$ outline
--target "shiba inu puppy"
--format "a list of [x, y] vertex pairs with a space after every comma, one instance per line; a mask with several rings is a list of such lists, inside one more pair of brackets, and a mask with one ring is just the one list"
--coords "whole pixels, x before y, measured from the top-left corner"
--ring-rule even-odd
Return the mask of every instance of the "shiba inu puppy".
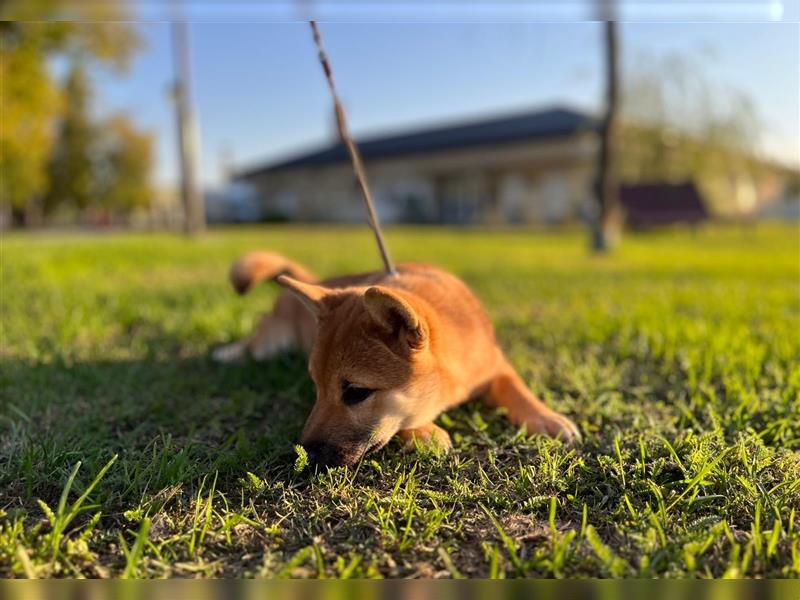
[[500, 350], [491, 324], [478, 300], [460, 279], [433, 266], [418, 264], [399, 265], [396, 276], [380, 272], [345, 276], [319, 281], [305, 268], [275, 253], [252, 252], [235, 261], [229, 273], [233, 286], [241, 295], [262, 280], [275, 280], [285, 289], [279, 296], [272, 311], [264, 316], [250, 337], [215, 350], [212, 357], [221, 362], [233, 362], [249, 355], [259, 361], [291, 348], [304, 351], [309, 357], [309, 371], [316, 387], [317, 399], [302, 431], [301, 442], [314, 462], [325, 465], [352, 465], [366, 453], [382, 448], [395, 434], [412, 446], [416, 441], [445, 451], [452, 446], [448, 433], [433, 422], [444, 411], [477, 396], [492, 406], [503, 407], [511, 423], [527, 427], [528, 433], [540, 433], [570, 441], [581, 437], [573, 422], [544, 405], [527, 387]]

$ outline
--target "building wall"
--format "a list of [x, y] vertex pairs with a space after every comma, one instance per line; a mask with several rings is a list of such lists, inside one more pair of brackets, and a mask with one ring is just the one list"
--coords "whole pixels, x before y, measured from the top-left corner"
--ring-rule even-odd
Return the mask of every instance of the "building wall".
[[[594, 162], [595, 138], [588, 134], [564, 139], [499, 145], [494, 147], [466, 148], [387, 159], [368, 161], [366, 167], [378, 214], [383, 222], [478, 223], [510, 223], [562, 222], [580, 216], [590, 195], [592, 170]], [[364, 208], [349, 163], [289, 169], [259, 174], [248, 179], [257, 189], [267, 217], [303, 221], [363, 222], [365, 218]]]

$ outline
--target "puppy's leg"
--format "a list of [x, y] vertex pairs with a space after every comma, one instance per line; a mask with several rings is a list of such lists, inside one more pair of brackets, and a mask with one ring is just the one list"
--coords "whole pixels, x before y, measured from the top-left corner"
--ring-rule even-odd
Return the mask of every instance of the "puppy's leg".
[[263, 361], [280, 353], [294, 348], [296, 340], [293, 324], [277, 314], [272, 313], [264, 316], [249, 342], [249, 351], [255, 361]]
[[215, 349], [211, 355], [214, 360], [224, 363], [230, 363], [242, 361], [249, 353], [254, 360], [260, 361], [265, 360], [279, 353], [293, 348], [295, 344], [294, 326], [279, 315], [268, 314], [263, 316], [253, 334], [248, 337], [233, 343]]
[[529, 433], [539, 433], [569, 441], [580, 440], [580, 432], [573, 422], [566, 417], [554, 411], [541, 402], [530, 390], [510, 365], [505, 365], [499, 374], [492, 380], [486, 396], [487, 403], [491, 406], [502, 407], [506, 409], [510, 421], [517, 425], [524, 425]]
[[212, 359], [217, 362], [226, 364], [238, 362], [242, 360], [246, 357], [248, 350], [248, 345], [250, 338], [247, 338], [216, 348], [212, 352]]
[[432, 423], [417, 428], [398, 431], [397, 436], [404, 441], [405, 448], [410, 450], [415, 448], [418, 441], [422, 446], [427, 446], [438, 452], [448, 452], [452, 447], [452, 443], [449, 434], [443, 429]]

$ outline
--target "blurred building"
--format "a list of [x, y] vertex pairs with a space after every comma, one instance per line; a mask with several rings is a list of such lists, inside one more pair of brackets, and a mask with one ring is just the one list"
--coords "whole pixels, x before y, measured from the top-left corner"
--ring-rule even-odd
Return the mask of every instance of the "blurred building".
[[769, 220], [800, 221], [800, 191], [795, 190], [789, 191], [783, 196], [772, 202], [767, 203], [761, 207], [758, 213], [759, 218]]
[[[586, 217], [593, 209], [593, 184], [598, 143], [596, 118], [568, 108], [553, 108], [357, 141], [367, 168], [378, 214], [384, 222], [463, 224], [522, 223], [559, 223]], [[365, 216], [362, 200], [356, 186], [346, 148], [339, 142], [328, 147], [240, 172], [234, 180], [253, 186], [263, 219], [297, 221], [363, 222]], [[748, 176], [732, 160], [729, 168], [721, 170], [725, 185], [721, 195], [734, 201], [732, 211], [747, 215], [780, 191], [782, 178], [775, 176], [775, 170], [764, 169], [769, 185]], [[668, 184], [686, 180], [685, 175], [674, 180], [624, 178], [624, 182]], [[622, 143], [621, 156], [635, 161], [640, 154], [634, 144]], [[703, 192], [708, 187], [704, 181], [695, 182]]]
[[[554, 109], [416, 131], [358, 142], [365, 162], [378, 213], [384, 222], [454, 223], [459, 224], [482, 222], [557, 222], [579, 216], [591, 200], [590, 189], [595, 149], [595, 122], [589, 116], [567, 109]], [[363, 204], [355, 184], [349, 158], [343, 145], [335, 144], [327, 148], [240, 173], [237, 178], [256, 187], [266, 217], [281, 220], [356, 222], [364, 220]]]
[[207, 222], [212, 223], [238, 223], [258, 221], [263, 218], [264, 210], [254, 187], [246, 183], [233, 181], [211, 190], [206, 190], [204, 197], [205, 201], [204, 205]]

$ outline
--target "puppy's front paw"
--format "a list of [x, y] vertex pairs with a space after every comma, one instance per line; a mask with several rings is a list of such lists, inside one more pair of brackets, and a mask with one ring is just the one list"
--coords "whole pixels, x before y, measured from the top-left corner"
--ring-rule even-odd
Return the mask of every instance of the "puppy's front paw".
[[582, 436], [576, 425], [568, 418], [556, 412], [549, 409], [536, 411], [525, 418], [524, 423], [528, 433], [537, 433], [560, 439], [568, 443], [580, 441]]
[[412, 450], [416, 449], [418, 444], [439, 454], [446, 454], [452, 447], [452, 442], [448, 433], [440, 427], [431, 424], [418, 428], [399, 431], [398, 436], [405, 442], [403, 447], [407, 450]]
[[212, 359], [216, 362], [228, 364], [240, 361], [245, 359], [246, 349], [245, 345], [240, 342], [237, 342], [216, 348], [212, 352]]

